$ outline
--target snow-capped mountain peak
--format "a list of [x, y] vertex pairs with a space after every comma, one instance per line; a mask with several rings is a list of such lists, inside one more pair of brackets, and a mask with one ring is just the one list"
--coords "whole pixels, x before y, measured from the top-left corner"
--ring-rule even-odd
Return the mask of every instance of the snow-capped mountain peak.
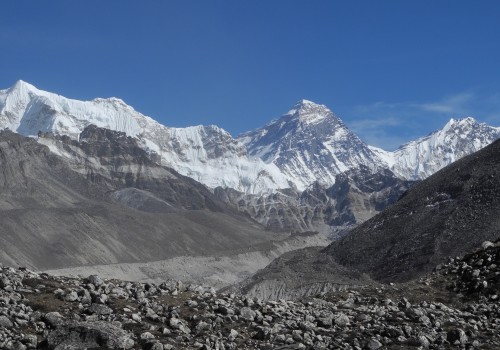
[[159, 154], [163, 164], [172, 167], [184, 175], [190, 176], [210, 187], [220, 186], [233, 188], [243, 192], [258, 193], [289, 187], [287, 179], [274, 164], [267, 164], [258, 158], [249, 156], [244, 146], [234, 139], [224, 130], [216, 126], [202, 126], [183, 128], [169, 128], [140, 113], [119, 98], [99, 98], [89, 101], [79, 101], [41, 90], [23, 81], [18, 81], [10, 89], [0, 90], [0, 128], [8, 128], [26, 136], [37, 136], [39, 131], [68, 136], [76, 140], [84, 128], [91, 124], [104, 128], [123, 132], [138, 139], [141, 147]]
[[91, 124], [101, 127], [124, 132], [130, 136], [137, 136], [141, 131], [141, 127], [137, 124], [137, 119], [144, 118], [144, 116], [122, 102], [117, 104], [118, 99], [102, 99], [91, 101], [82, 101], [69, 99], [59, 95], [41, 90], [23, 81], [19, 81], [12, 87], [5, 90], [0, 90], [0, 127], [7, 128], [27, 136], [36, 136], [39, 131], [67, 135], [75, 139], [85, 127]]
[[462, 119], [450, 119], [442, 129], [434, 132], [429, 135], [403, 145], [394, 152], [389, 152], [392, 158], [390, 167], [400, 177], [413, 180], [426, 178], [447, 165], [465, 156], [481, 149], [494, 141], [500, 137], [500, 128], [490, 126], [484, 123], [478, 123], [473, 117], [467, 117]]
[[376, 168], [378, 160], [374, 161], [375, 156], [368, 146], [346, 127], [344, 123], [327, 107], [307, 100], [301, 100], [284, 115], [261, 128], [241, 135], [239, 139], [246, 145], [250, 154], [258, 156], [268, 163], [276, 164], [299, 189], [304, 189], [314, 181], [318, 181], [323, 184], [330, 185], [334, 183], [336, 174], [364, 165], [370, 168]]
[[308, 100], [302, 99], [293, 106], [284, 116], [287, 116], [292, 119], [296, 118], [299, 122], [304, 123], [318, 123], [322, 121], [327, 118], [335, 118], [334, 114], [324, 105], [317, 104], [313, 102]]
[[13, 91], [18, 90], [38, 90], [34, 86], [22, 80], [18, 80], [9, 90]]
[[223, 129], [213, 125], [182, 128], [170, 128], [137, 111], [119, 98], [97, 98], [90, 101], [79, 101], [41, 90], [30, 84], [20, 80], [11, 87], [0, 91], [0, 128], [7, 128], [27, 136], [36, 136], [39, 131], [63, 135], [77, 139], [84, 128], [91, 124], [104, 128], [123, 132], [138, 139], [139, 144], [146, 150], [157, 153], [162, 163], [213, 188], [219, 186], [233, 188], [243, 192], [255, 194], [293, 186], [302, 191], [316, 181], [324, 185], [333, 185], [338, 174], [364, 166], [375, 172], [382, 168], [390, 169], [402, 179], [422, 179], [460, 158], [478, 150], [500, 137], [500, 129], [479, 123], [474, 118], [452, 119], [440, 130], [404, 145], [394, 152], [388, 152], [368, 145], [356, 136], [327, 106], [307, 100], [300, 100], [286, 113], [263, 127], [244, 134], [236, 139]]
[[443, 128], [443, 131], [445, 131], [453, 129], [457, 130], [458, 129], [466, 127], [473, 127], [478, 125], [479, 124], [474, 118], [469, 116], [470, 117], [461, 118], [457, 119], [451, 118], [446, 124]]

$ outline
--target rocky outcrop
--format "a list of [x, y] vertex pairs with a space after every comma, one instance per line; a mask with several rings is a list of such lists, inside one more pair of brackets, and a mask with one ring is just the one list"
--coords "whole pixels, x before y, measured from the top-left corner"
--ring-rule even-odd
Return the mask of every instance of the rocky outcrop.
[[[50, 349], [61, 348], [69, 349], [84, 348], [97, 348], [99, 347], [109, 349], [132, 349], [135, 343], [130, 334], [126, 331], [110, 322], [100, 321], [83, 321], [71, 322], [62, 324], [49, 333], [46, 342], [46, 347]], [[91, 304], [95, 306], [100, 304]]]
[[451, 258], [445, 263], [441, 264], [436, 267], [434, 275], [435, 279], [443, 278], [449, 289], [456, 293], [463, 295], [466, 299], [478, 299], [483, 301], [498, 302], [499, 298], [498, 294], [500, 286], [500, 240], [495, 243], [487, 241], [482, 243], [482, 248], [475, 252], [466, 255], [462, 257]]
[[334, 239], [349, 229], [365, 221], [383, 210], [398, 199], [414, 182], [400, 180], [390, 170], [382, 170], [374, 174], [368, 167], [361, 166], [359, 169], [346, 172], [336, 176], [334, 185], [326, 188], [316, 181], [301, 193], [292, 190], [280, 191], [267, 195], [258, 195], [244, 194], [228, 188], [224, 189], [219, 187], [214, 190], [214, 194], [221, 200], [236, 207], [240, 211], [247, 214], [270, 230], [303, 232], [308, 231], [326, 232]]

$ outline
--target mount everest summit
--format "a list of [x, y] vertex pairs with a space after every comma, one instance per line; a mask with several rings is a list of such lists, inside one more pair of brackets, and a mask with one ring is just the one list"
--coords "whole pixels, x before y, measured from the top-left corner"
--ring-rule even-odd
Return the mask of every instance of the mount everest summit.
[[283, 116], [260, 129], [243, 134], [239, 139], [245, 144], [251, 155], [257, 156], [269, 164], [275, 164], [300, 189], [306, 188], [312, 183], [316, 181], [329, 186], [335, 182], [335, 176], [339, 174], [363, 165], [374, 170], [384, 164], [370, 148], [345, 126], [343, 122], [324, 105], [319, 105], [307, 100], [302, 100]]
[[234, 138], [223, 129], [213, 125], [178, 128], [167, 127], [140, 113], [117, 98], [103, 99], [99, 98], [89, 101], [79, 101], [41, 90], [23, 81], [19, 81], [9, 89], [0, 90], [0, 128], [9, 129], [25, 136], [36, 136], [41, 131], [77, 139], [84, 128], [92, 124], [100, 127], [122, 132], [136, 139], [141, 147], [151, 153], [156, 153], [161, 163], [212, 188], [220, 187], [233, 189], [248, 194], [259, 194], [273, 192], [278, 189], [293, 188], [301, 192], [316, 182], [328, 187], [334, 184], [336, 176], [345, 172], [363, 167], [375, 172], [381, 169], [389, 169], [398, 177], [405, 180], [417, 180], [425, 178], [461, 157], [481, 149], [500, 137], [500, 128], [477, 123], [473, 118], [449, 121], [443, 129], [402, 146], [394, 152], [388, 152], [368, 145], [357, 136], [327, 107], [305, 100], [300, 101], [287, 113], [263, 127]]

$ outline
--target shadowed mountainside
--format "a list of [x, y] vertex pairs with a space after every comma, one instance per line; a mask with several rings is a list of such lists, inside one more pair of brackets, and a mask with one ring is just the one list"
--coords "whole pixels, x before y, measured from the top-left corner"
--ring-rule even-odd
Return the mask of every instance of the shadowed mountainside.
[[220, 253], [240, 249], [282, 238], [282, 236], [264, 230], [256, 223], [217, 200], [204, 186], [169, 169], [158, 165], [146, 157], [146, 153], [136, 146], [135, 141], [117, 132], [92, 127], [82, 133], [80, 142], [41, 137], [48, 147], [33, 140], [5, 130], [0, 135], [0, 262], [40, 269], [50, 269], [73, 266], [162, 260], [176, 256], [190, 254], [196, 255]]

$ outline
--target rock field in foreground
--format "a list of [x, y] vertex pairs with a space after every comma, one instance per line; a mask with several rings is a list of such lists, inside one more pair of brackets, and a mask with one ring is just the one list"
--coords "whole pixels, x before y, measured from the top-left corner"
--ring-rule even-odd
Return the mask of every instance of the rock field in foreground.
[[493, 244], [486, 244], [482, 250], [462, 258], [450, 259], [449, 263], [440, 267], [432, 274], [421, 280], [404, 284], [377, 286], [340, 291], [301, 301], [263, 301], [235, 295], [217, 294], [211, 289], [168, 282], [157, 285], [102, 279], [95, 275], [84, 278], [55, 277], [22, 269], [0, 267], [0, 349], [154, 349], [390, 349], [424, 349], [471, 348], [500, 349], [500, 307], [497, 294], [500, 275], [500, 248]]

